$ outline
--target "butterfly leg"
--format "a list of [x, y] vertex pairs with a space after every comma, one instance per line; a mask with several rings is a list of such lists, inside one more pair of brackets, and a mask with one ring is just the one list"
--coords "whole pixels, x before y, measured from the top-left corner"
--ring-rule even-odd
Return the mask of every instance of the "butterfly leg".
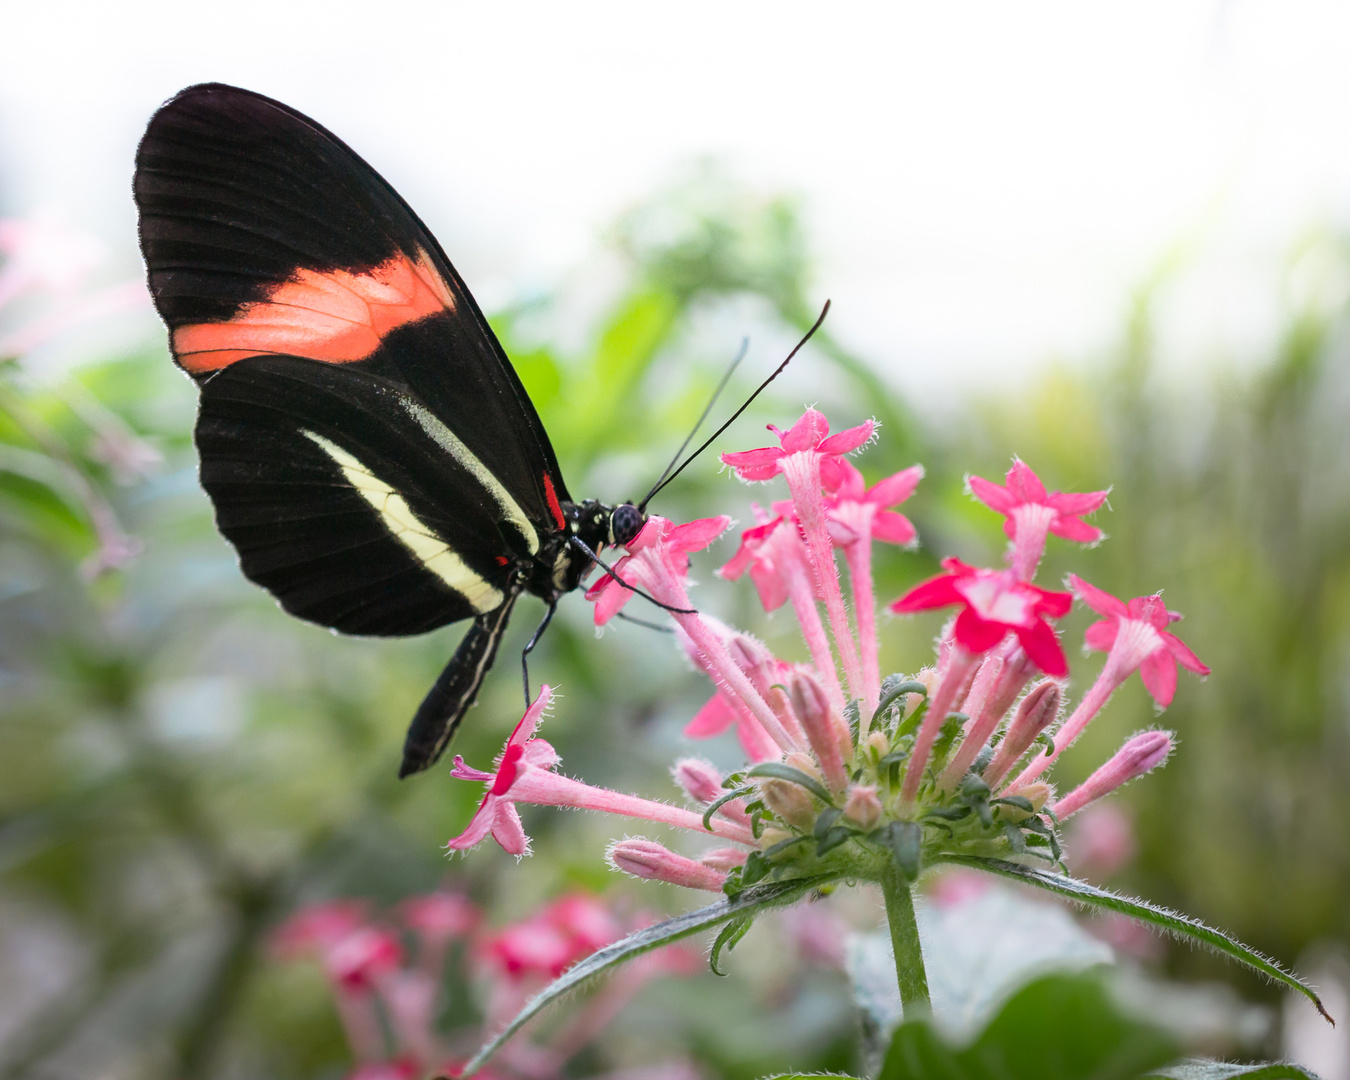
[[525, 701], [527, 709], [532, 699], [528, 668], [528, 657], [540, 640], [550, 624], [556, 610], [556, 601], [549, 604], [546, 612], [540, 624], [524, 648], [521, 655], [522, 671]]
[[474, 704], [480, 686], [492, 664], [519, 590], [507, 592], [506, 599], [497, 609], [476, 617], [453, 656], [419, 707], [406, 736], [402, 762], [399, 773], [400, 778], [426, 769], [439, 759], [469, 708]]

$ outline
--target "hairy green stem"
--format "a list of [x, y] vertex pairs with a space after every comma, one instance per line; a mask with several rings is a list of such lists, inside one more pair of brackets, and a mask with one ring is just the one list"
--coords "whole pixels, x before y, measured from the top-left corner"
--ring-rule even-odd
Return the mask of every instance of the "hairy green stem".
[[912, 1019], [930, 1009], [929, 992], [911, 889], [910, 885], [893, 859], [888, 859], [882, 871], [880, 882], [882, 887], [893, 949], [898, 984], [905, 1020]]

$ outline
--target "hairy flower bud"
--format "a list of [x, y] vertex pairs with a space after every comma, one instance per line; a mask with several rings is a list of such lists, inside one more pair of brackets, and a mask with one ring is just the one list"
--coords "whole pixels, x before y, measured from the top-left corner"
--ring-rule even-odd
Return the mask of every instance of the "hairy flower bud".
[[820, 680], [807, 668], [797, 667], [792, 672], [788, 684], [793, 709], [799, 719], [830, 788], [835, 791], [841, 791], [847, 786], [848, 776], [844, 763], [851, 749], [849, 728], [841, 715], [831, 707], [828, 695]]
[[1062, 692], [1059, 684], [1052, 679], [1044, 679], [1033, 687], [1023, 698], [994, 757], [986, 768], [983, 775], [986, 782], [994, 789], [1032, 745], [1038, 735], [1053, 723], [1058, 713]]
[[889, 753], [890, 749], [890, 743], [888, 738], [884, 732], [880, 731], [872, 731], [867, 738], [867, 744], [879, 759]]
[[1031, 804], [1033, 809], [1030, 813], [1007, 804], [1003, 805], [1001, 809], [1002, 814], [1008, 819], [1015, 822], [1023, 821], [1041, 811], [1054, 793], [1053, 785], [1043, 782], [1036, 782], [1018, 790], [1017, 795], [1028, 800]]
[[1062, 820], [1131, 780], [1148, 772], [1164, 763], [1173, 748], [1173, 740], [1169, 732], [1147, 731], [1132, 736], [1111, 759], [1097, 770], [1081, 785], [1051, 807], [1058, 817]]
[[761, 791], [765, 804], [781, 819], [802, 829], [809, 829], [813, 826], [816, 816], [815, 805], [811, 796], [807, 791], [798, 785], [784, 780], [770, 779], [762, 782]]
[[856, 785], [849, 790], [844, 809], [844, 816], [860, 825], [866, 830], [870, 831], [878, 825], [882, 816], [883, 808], [874, 785]]
[[617, 870], [642, 879], [654, 879], [689, 888], [720, 892], [726, 875], [709, 866], [671, 851], [657, 842], [638, 837], [623, 839], [612, 844], [607, 854], [608, 862]]
[[711, 849], [703, 853], [699, 861], [705, 865], [715, 870], [726, 872], [743, 865], [746, 861], [749, 852], [742, 848], [723, 847]]
[[708, 804], [724, 794], [721, 774], [712, 764], [702, 759], [694, 758], [684, 758], [677, 761], [672, 769], [672, 775], [676, 783], [693, 802], [700, 804]]

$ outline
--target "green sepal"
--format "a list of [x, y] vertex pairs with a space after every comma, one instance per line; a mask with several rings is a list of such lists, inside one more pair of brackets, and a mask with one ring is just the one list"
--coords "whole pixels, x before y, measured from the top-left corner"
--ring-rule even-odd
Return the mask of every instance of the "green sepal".
[[901, 697], [912, 693], [921, 694], [926, 700], [928, 691], [924, 683], [913, 680], [909, 680], [897, 675], [892, 675], [883, 680], [881, 688], [881, 695], [879, 703], [872, 716], [871, 722], [874, 726], [880, 717]]
[[911, 884], [917, 879], [921, 866], [922, 839], [923, 835], [922, 827], [918, 822], [906, 821], [894, 821], [872, 833], [869, 838], [886, 846], [906, 880]]
[[713, 815], [720, 807], [729, 802], [757, 792], [756, 788], [752, 786], [746, 786], [728, 792], [720, 796], [706, 807], [702, 817], [703, 826], [707, 831], [712, 831], [711, 819]]
[[793, 783], [809, 791], [828, 806], [834, 806], [832, 794], [817, 780], [806, 772], [780, 762], [761, 762], [747, 771], [747, 777], [778, 779]]
[[712, 945], [709, 959], [710, 969], [714, 975], [724, 977], [728, 974], [717, 967], [723, 949], [729, 952], [745, 935], [752, 925], [753, 918], [749, 913], [732, 919], [721, 930]]

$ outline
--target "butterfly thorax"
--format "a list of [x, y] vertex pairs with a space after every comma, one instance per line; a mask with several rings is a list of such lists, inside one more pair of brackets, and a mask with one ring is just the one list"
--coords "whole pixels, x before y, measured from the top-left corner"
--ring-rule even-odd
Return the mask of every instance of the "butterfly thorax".
[[560, 505], [567, 528], [556, 534], [554, 542], [543, 546], [536, 559], [533, 573], [525, 588], [549, 602], [577, 588], [596, 567], [584, 550], [570, 541], [574, 536], [597, 555], [612, 547], [621, 547], [633, 541], [647, 519], [629, 502], [613, 508], [594, 499], [577, 503], [562, 501]]

